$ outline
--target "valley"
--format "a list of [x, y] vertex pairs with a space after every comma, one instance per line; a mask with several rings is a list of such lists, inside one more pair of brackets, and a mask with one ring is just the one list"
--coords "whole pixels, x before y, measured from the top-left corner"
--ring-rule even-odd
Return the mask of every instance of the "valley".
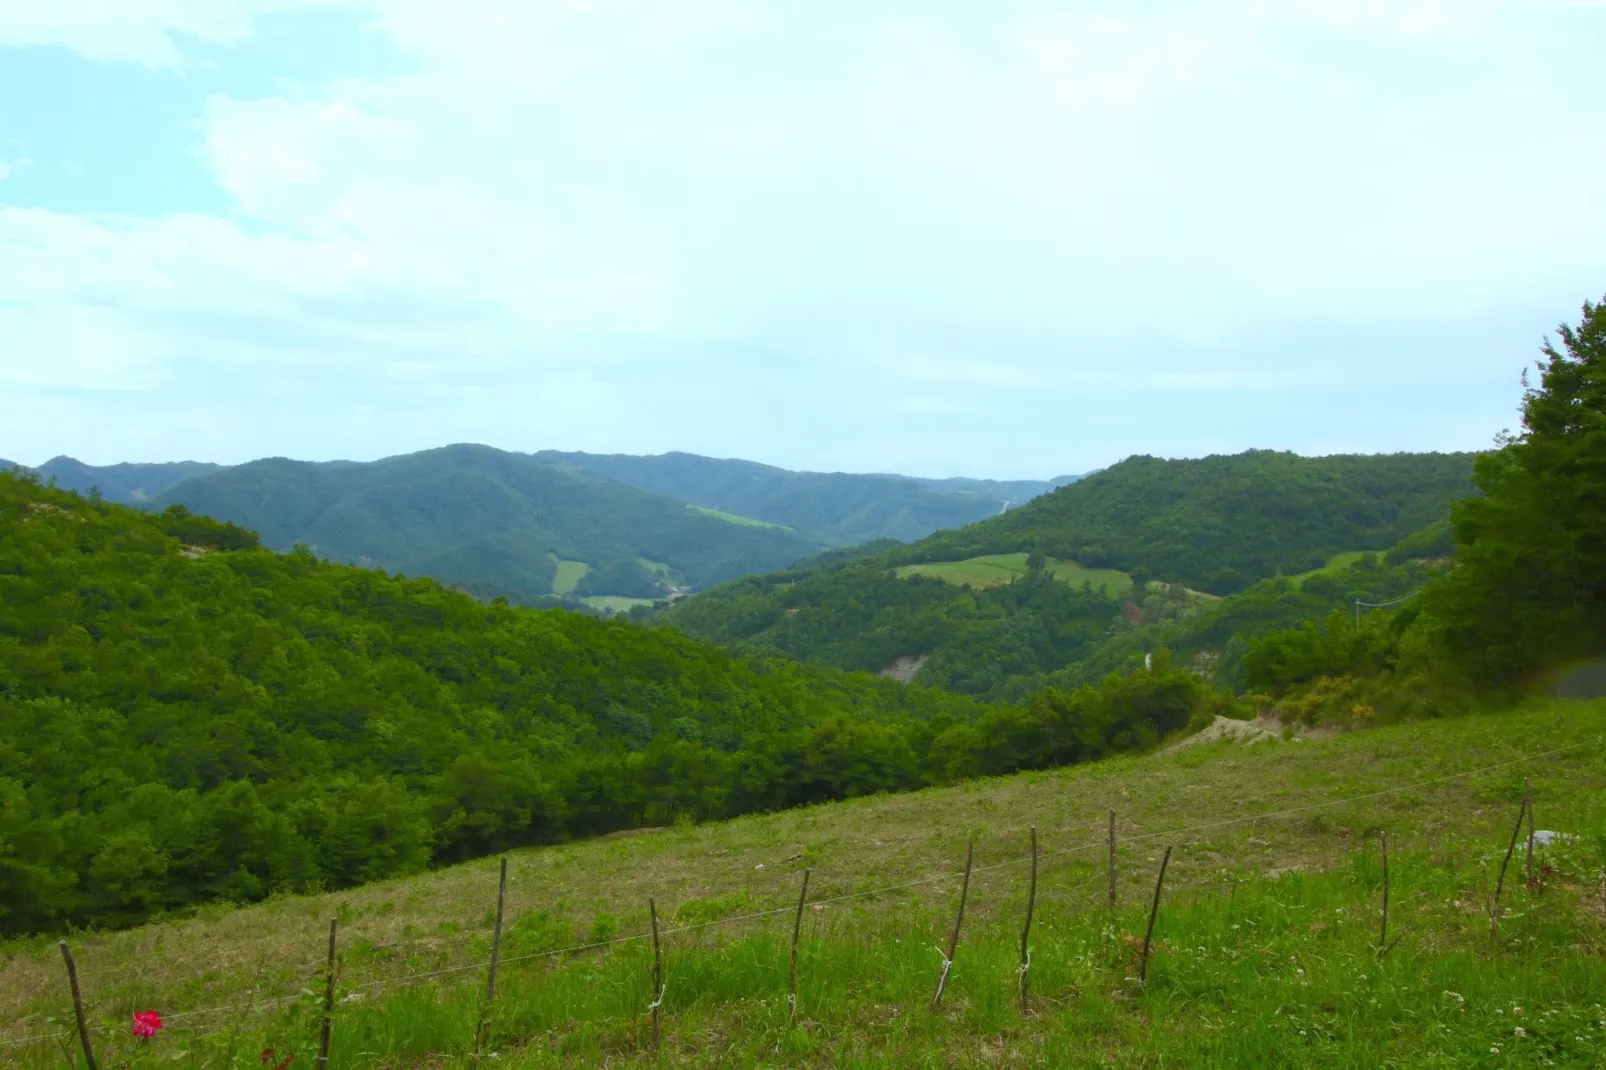
[[910, 539], [996, 513], [1069, 481], [920, 480], [902, 476], [794, 472], [744, 461], [671, 454], [656, 457], [604, 456], [546, 451], [528, 455], [460, 445], [372, 462], [297, 462], [278, 457], [230, 466], [192, 462], [92, 466], [61, 456], [28, 471], [65, 489], [145, 508], [162, 509], [175, 504], [256, 530], [276, 550], [303, 544], [329, 559], [437, 579], [483, 599], [502, 597], [528, 605], [558, 604], [624, 614], [748, 573], [770, 571], [830, 549], [883, 539]]
[[[314, 1062], [374, 1068], [482, 1058], [517, 1067], [617, 1061], [695, 1065], [722, 1062], [1105, 1064], [1405, 1063], [1598, 1065], [1606, 1040], [1597, 994], [1606, 984], [1606, 701], [1598, 692], [1601, 581], [1593, 379], [1606, 364], [1606, 311], [1589, 304], [1524, 398], [1525, 433], [1488, 453], [1313, 457], [1263, 451], [1175, 462], [1136, 456], [961, 528], [837, 547], [796, 527], [481, 447], [450, 447], [366, 465], [265, 461], [189, 476], [140, 501], [156, 473], [137, 471], [122, 503], [23, 472], [0, 473], [0, 1043], [16, 1066], [53, 1065], [75, 1036], [117, 1066]], [[64, 934], [88, 994], [81, 1034], [66, 1027], [55, 940]], [[511, 910], [498, 926], [490, 859], [507, 858]]]
[[1605, 0], [1167, 3], [779, 3], [772, 0], [0, 0], [0, 457], [0, 549], [0, 1070], [1240, 1070], [1606, 1070], [1606, 163]]

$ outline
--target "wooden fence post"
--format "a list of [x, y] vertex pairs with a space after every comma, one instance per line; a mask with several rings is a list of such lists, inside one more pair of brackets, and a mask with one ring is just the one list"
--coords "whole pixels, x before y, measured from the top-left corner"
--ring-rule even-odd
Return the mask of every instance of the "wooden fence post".
[[77, 1027], [88, 1070], [98, 1070], [84, 1011], [76, 965], [66, 940], [61, 940], [59, 944], [65, 963], [71, 990]]
[[1384, 954], [1387, 946], [1389, 911], [1389, 869], [1387, 832], [1380, 832], [1382, 859], [1383, 887], [1382, 896], [1382, 911], [1378, 952], [1380, 957]]
[[1112, 808], [1109, 812], [1108, 847], [1108, 907], [1113, 911], [1116, 905], [1117, 885], [1116, 858], [1116, 811]]
[[1525, 781], [1525, 791], [1507, 851], [1502, 863], [1490, 910], [1491, 932], [1491, 941], [1497, 939], [1500, 902], [1504, 879], [1516, 845], [1530, 801], [1528, 788]]
[[1536, 889], [1534, 868], [1535, 856], [1535, 831], [1534, 816], [1529, 783], [1525, 778], [1525, 797], [1528, 801], [1526, 806], [1528, 831], [1526, 849], [1526, 880], [1527, 890], [1531, 893]]
[[501, 860], [495, 920], [488, 972], [486, 996], [475, 1036], [475, 1053], [479, 1053], [484, 1043], [488, 1042], [490, 1015], [495, 996], [496, 979], [498, 970], [500, 941], [503, 927], [507, 878], [508, 859], [504, 855]]
[[1146, 984], [1146, 970], [1150, 952], [1153, 931], [1155, 926], [1164, 878], [1173, 849], [1170, 845], [1165, 851], [1157, 879], [1140, 963], [1139, 980], [1140, 985]]
[[315, 1061], [320, 1070], [326, 1070], [328, 1062], [332, 1031], [332, 1013], [334, 1002], [336, 963], [337, 918], [331, 918], [328, 941], [327, 960], [326, 989], [321, 1031], [320, 1051]]
[[652, 1015], [652, 1029], [654, 1053], [658, 1053], [660, 1045], [660, 1010], [663, 994], [661, 950], [656, 911], [655, 899], [649, 896], [649, 906], [653, 939], [654, 957], [652, 975], [652, 984], [655, 995], [650, 1007]]
[[788, 996], [789, 1012], [789, 1026], [795, 1021], [797, 1007], [796, 986], [797, 964], [797, 951], [801, 922], [804, 910], [810, 873], [810, 869], [805, 868], [795, 916], [790, 948], [789, 965], [789, 992]]
[[974, 839], [967, 844], [967, 856], [958, 910], [943, 964], [942, 972], [931, 1005], [931, 1009], [934, 1013], [939, 1007], [951, 969], [956, 949], [968, 894], [968, 887], [972, 868]]
[[1029, 1014], [1029, 971], [1030, 965], [1029, 934], [1034, 913], [1037, 878], [1038, 850], [1035, 825], [1030, 829], [1031, 847], [1031, 866], [1029, 892], [1025, 921], [1021, 935], [1020, 952], [1019, 983], [1021, 1011], [1023, 1016]]

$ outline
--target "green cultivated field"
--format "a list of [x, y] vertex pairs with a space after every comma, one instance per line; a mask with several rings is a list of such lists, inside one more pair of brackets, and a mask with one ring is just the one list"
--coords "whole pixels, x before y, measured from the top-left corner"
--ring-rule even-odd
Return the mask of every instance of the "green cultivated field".
[[596, 610], [607, 613], [627, 613], [632, 607], [645, 605], [649, 606], [655, 603], [653, 599], [637, 598], [622, 596], [606, 595], [602, 596], [592, 596], [581, 599], [582, 603]]
[[1288, 577], [1296, 586], [1313, 577], [1340, 572], [1346, 569], [1362, 558], [1368, 556], [1369, 551], [1352, 551], [1337, 554], [1330, 558], [1323, 567]]
[[[1606, 921], [1600, 880], [1606, 848], [1606, 702], [1541, 704], [1507, 714], [1418, 722], [1318, 740], [1220, 743], [901, 796], [876, 797], [741, 820], [513, 852], [497, 999], [484, 1058], [472, 1057], [493, 913], [497, 863], [493, 859], [332, 895], [275, 900], [126, 931], [72, 936], [102, 1066], [255, 1067], [264, 1049], [313, 1065], [328, 918], [342, 921], [332, 1068], [652, 1064], [646, 897], [655, 895], [664, 932], [663, 1064], [695, 1066], [1600, 1066], [1606, 1058]], [[0, 975], [0, 1041], [43, 1037], [0, 1050], [5, 1066], [59, 1068], [71, 1006], [53, 939], [9, 943]], [[1540, 853], [1534, 886], [1526, 889], [1520, 845], [1506, 881], [1499, 937], [1492, 940], [1486, 903], [1529, 778], [1539, 827], [1576, 836]], [[928, 1010], [959, 889], [958, 867], [971, 836], [977, 855], [963, 931], [941, 1012]], [[1029, 1015], [1018, 1009], [1018, 935], [1027, 899], [1027, 827], [1035, 825], [1043, 851], [1031, 944]], [[813, 868], [799, 948], [797, 1022], [787, 1018], [787, 941], [803, 867]], [[1146, 987], [1133, 981], [1160, 854], [1173, 844]], [[1384, 830], [1391, 845], [1390, 953], [1377, 954], [1383, 881], [1376, 834]], [[1105, 907], [1105, 829], [1109, 808], [1119, 813], [1118, 906]], [[127, 1035], [133, 1009], [162, 1011], [170, 1026], [149, 1043]], [[285, 1002], [197, 1014], [185, 1012], [280, 997]]]
[[688, 505], [687, 508], [704, 515], [723, 520], [727, 522], [741, 526], [768, 528], [785, 531], [794, 531], [790, 527], [749, 517], [739, 515], [708, 507]]
[[556, 572], [552, 584], [552, 590], [555, 595], [564, 596], [571, 594], [582, 580], [591, 570], [591, 566], [585, 562], [564, 560], [549, 552], [548, 557], [556, 564]]
[[[900, 567], [895, 571], [900, 578], [915, 575], [927, 576], [958, 585], [988, 587], [1009, 583], [1027, 573], [1027, 554], [1023, 552], [980, 556], [961, 561], [927, 563]], [[1056, 578], [1077, 587], [1087, 582], [1111, 595], [1118, 595], [1130, 590], [1131, 582], [1128, 574], [1116, 570], [1085, 568], [1074, 561], [1049, 559], [1048, 569]]]

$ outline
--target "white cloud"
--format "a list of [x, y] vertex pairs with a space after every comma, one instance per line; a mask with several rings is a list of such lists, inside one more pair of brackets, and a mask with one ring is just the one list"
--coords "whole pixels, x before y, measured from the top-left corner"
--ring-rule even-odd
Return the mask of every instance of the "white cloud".
[[[929, 3], [811, 5], [714, 0], [101, 0], [51, 7], [0, 0], [0, 44], [59, 44], [95, 58], [182, 69], [184, 39], [240, 43], [263, 15], [323, 7], [356, 10], [404, 57], [397, 73], [197, 102], [204, 160], [235, 207], [231, 217], [106, 218], [0, 208], [0, 329], [9, 333], [0, 381], [153, 388], [206, 361], [270, 381], [275, 369], [314, 369], [415, 399], [480, 398], [555, 382], [593, 404], [637, 390], [619, 409], [649, 421], [665, 367], [787, 397], [828, 379], [895, 394], [904, 413], [968, 412], [1034, 389], [1063, 397], [1125, 384], [1155, 391], [1295, 393], [1345, 367], [1262, 371], [1247, 347], [1324, 324], [1429, 319], [1588, 274], [1606, 231], [1593, 207], [1606, 196], [1606, 147], [1575, 134], [1600, 122], [1601, 102], [1576, 91], [1591, 76], [1575, 55], [1539, 55], [1546, 36], [1521, 30], [1531, 16], [1594, 18], [1581, 4], [1430, 0], [1241, 0], [1149, 6]], [[1539, 164], [1566, 143], [1565, 167]]]
[[182, 37], [216, 43], [242, 41], [251, 35], [254, 22], [263, 15], [354, 6], [338, 0], [64, 0], [58, 3], [41, 3], [34, 0], [0, 0], [0, 46], [63, 46], [95, 60], [137, 63], [156, 68], [175, 68], [182, 65]]

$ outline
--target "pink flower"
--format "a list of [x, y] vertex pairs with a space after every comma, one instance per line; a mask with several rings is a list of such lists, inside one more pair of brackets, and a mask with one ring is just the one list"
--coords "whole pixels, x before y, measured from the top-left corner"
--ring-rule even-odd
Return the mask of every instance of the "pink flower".
[[157, 1032], [163, 1028], [163, 1022], [159, 1013], [153, 1010], [134, 1012], [132, 1024], [132, 1032], [135, 1037], [146, 1039], [153, 1037]]

